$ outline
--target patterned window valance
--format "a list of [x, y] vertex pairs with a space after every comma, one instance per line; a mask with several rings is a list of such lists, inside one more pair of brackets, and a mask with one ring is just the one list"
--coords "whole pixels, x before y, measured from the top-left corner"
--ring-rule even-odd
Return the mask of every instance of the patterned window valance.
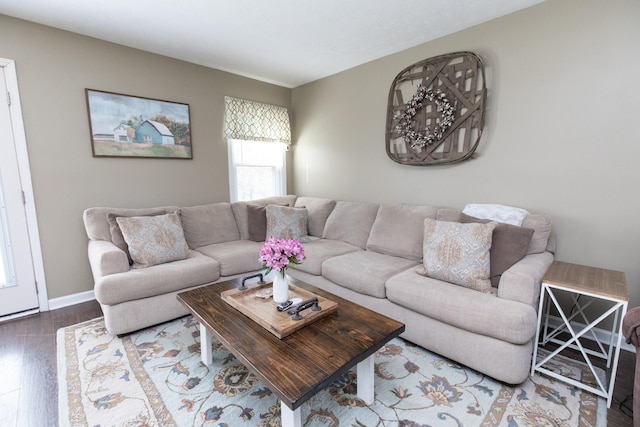
[[225, 114], [224, 135], [227, 140], [234, 139], [273, 142], [281, 142], [291, 145], [291, 134], [289, 116], [286, 108], [268, 104], [225, 96]]

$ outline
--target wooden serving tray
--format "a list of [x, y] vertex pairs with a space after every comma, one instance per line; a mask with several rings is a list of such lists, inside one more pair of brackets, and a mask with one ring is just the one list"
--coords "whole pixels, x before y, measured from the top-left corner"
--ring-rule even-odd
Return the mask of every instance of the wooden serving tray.
[[245, 289], [236, 288], [221, 292], [221, 299], [266, 329], [275, 336], [281, 339], [308, 325], [313, 322], [328, 315], [337, 309], [337, 303], [289, 283], [289, 299], [300, 298], [304, 301], [315, 297], [319, 300], [320, 311], [305, 310], [301, 312], [302, 320], [292, 320], [287, 311], [291, 308], [279, 313], [276, 308], [279, 304], [273, 301], [272, 296], [260, 297], [269, 294], [272, 287], [272, 282], [261, 285], [251, 285]]

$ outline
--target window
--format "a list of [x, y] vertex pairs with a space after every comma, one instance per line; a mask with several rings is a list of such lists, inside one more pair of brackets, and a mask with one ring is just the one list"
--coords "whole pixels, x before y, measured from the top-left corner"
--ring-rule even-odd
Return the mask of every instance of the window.
[[229, 97], [225, 97], [225, 111], [224, 134], [228, 144], [229, 162], [230, 201], [237, 201], [248, 200], [286, 194], [286, 153], [291, 143], [290, 123], [287, 108], [251, 101]]
[[242, 201], [286, 194], [286, 145], [282, 143], [267, 143], [259, 141], [249, 141], [232, 139], [228, 141], [229, 158], [230, 190], [231, 201]]

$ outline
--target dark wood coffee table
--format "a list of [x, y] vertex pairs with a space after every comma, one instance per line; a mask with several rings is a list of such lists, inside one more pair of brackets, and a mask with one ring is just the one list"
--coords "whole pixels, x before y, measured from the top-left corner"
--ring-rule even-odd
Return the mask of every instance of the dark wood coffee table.
[[357, 365], [358, 397], [368, 404], [374, 403], [374, 353], [405, 330], [404, 324], [297, 280], [290, 278], [291, 283], [338, 303], [338, 310], [282, 339], [278, 338], [221, 299], [221, 292], [239, 286], [239, 280], [221, 282], [178, 294], [177, 298], [186, 306], [200, 323], [202, 362], [208, 365], [212, 363], [212, 333], [242, 363], [268, 387], [281, 401], [281, 417], [283, 427], [301, 427], [300, 406], [319, 391], [325, 388], [353, 367]]

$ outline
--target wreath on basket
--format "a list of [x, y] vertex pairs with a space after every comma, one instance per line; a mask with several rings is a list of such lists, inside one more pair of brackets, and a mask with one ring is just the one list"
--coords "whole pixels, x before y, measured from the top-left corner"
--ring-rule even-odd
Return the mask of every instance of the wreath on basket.
[[[432, 144], [443, 139], [444, 134], [453, 123], [455, 118], [455, 110], [446, 96], [442, 91], [438, 90], [434, 91], [419, 84], [418, 89], [406, 106], [399, 122], [394, 129], [403, 136], [405, 142], [409, 143], [412, 149], [421, 148]], [[424, 132], [420, 132], [416, 131], [413, 125], [414, 118], [418, 111], [424, 107], [424, 100], [435, 103], [437, 111], [442, 112], [442, 118], [436, 125], [433, 132], [430, 127], [426, 126]]]

